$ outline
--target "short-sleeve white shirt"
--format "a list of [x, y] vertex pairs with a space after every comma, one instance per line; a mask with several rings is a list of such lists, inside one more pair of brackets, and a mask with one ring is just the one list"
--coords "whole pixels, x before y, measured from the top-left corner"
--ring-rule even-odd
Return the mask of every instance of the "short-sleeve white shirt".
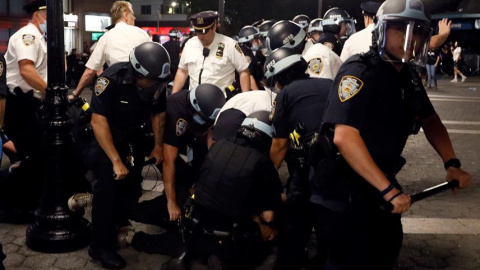
[[462, 49], [461, 47], [457, 47], [457, 49], [456, 47], [453, 53], [453, 59], [455, 62], [458, 61], [461, 55]]
[[203, 66], [203, 71], [201, 75], [201, 83], [211, 83], [223, 90], [234, 82], [235, 78], [234, 70], [241, 72], [248, 69], [249, 64], [237, 42], [232, 39], [221, 34], [216, 33], [213, 42], [207, 47], [210, 51], [204, 62], [203, 49], [204, 48], [198, 37], [191, 38], [185, 45], [179, 64], [179, 69], [187, 70], [190, 78], [190, 90], [199, 85], [199, 76]]
[[21, 75], [18, 62], [21, 60], [29, 60], [33, 62], [35, 68], [44, 81], [47, 81], [47, 45], [43, 35], [34, 24], [29, 23], [11, 36], [5, 56], [7, 67], [7, 85], [10, 91], [17, 87], [21, 88], [24, 93], [34, 89], [35, 94], [40, 94], [40, 89], [35, 89], [26, 82]]
[[315, 78], [321, 78], [333, 80], [343, 62], [341, 61], [340, 57], [329, 48], [322, 44], [318, 43], [311, 46], [308, 50], [304, 51], [303, 56], [308, 65], [306, 73], [310, 75], [310, 77]]
[[242, 111], [247, 117], [250, 113], [261, 110], [265, 110], [270, 112], [273, 108], [273, 102], [276, 98], [276, 94], [268, 90], [255, 90], [253, 91], [243, 92], [234, 96], [225, 103], [218, 115], [215, 123], [222, 112], [229, 109], [236, 109]]
[[148, 34], [143, 30], [135, 26], [129, 25], [124, 22], [120, 22], [115, 25], [115, 27], [104, 34], [99, 40], [95, 48], [86, 65], [89, 68], [93, 70], [100, 70], [105, 63], [110, 66], [116, 63], [129, 61], [129, 55], [132, 50], [139, 45], [144, 43], [150, 41]]
[[342, 61], [346, 61], [349, 57], [356, 54], [365, 53], [369, 51], [372, 44], [372, 32], [374, 29], [374, 24], [370, 24], [364, 29], [354, 34], [350, 37], [348, 39], [345, 43], [340, 57]]

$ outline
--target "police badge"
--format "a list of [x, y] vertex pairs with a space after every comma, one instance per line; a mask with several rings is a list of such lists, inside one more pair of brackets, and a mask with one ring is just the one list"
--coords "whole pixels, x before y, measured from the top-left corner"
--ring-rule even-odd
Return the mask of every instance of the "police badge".
[[334, 45], [330, 42], [327, 42], [323, 43], [323, 45], [331, 49], [332, 51], [334, 49]]
[[223, 56], [225, 46], [224, 43], [219, 43], [217, 47], [216, 56], [216, 57], [221, 59]]
[[22, 37], [22, 39], [23, 43], [27, 46], [33, 45], [35, 42], [35, 36], [30, 34], [24, 34]]
[[107, 78], [101, 77], [97, 79], [95, 86], [95, 95], [98, 96], [103, 93], [106, 88], [109, 84], [109, 80]]
[[308, 70], [312, 73], [318, 75], [322, 72], [323, 68], [323, 62], [321, 58], [314, 58], [308, 62]]
[[359, 78], [352, 76], [343, 76], [339, 84], [338, 90], [338, 94], [341, 102], [344, 102], [348, 100], [357, 94], [362, 88], [364, 84]]
[[186, 131], [187, 125], [188, 127], [188, 122], [185, 120], [181, 118], [177, 120], [176, 127], [176, 135], [178, 136], [182, 136]]

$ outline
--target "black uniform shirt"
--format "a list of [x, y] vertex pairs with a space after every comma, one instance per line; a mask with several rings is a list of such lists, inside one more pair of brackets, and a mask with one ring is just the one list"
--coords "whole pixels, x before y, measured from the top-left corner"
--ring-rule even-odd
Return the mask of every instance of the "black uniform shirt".
[[[263, 54], [261, 50], [258, 50], [250, 66], [249, 67], [249, 71], [250, 73], [253, 77], [254, 78], [257, 85], [260, 89], [264, 89], [261, 84], [261, 80], [263, 79], [264, 75], [263, 69], [266, 58]], [[258, 89], [253, 89], [256, 90]]]
[[181, 48], [180, 47], [180, 42], [171, 40], [169, 40], [163, 44], [164, 47], [167, 51], [170, 57], [171, 63], [171, 70], [172, 74], [170, 74], [174, 77], [177, 70], [180, 59]]
[[[378, 55], [372, 51], [364, 57], [359, 55], [353, 56], [342, 65], [334, 81], [333, 86], [324, 115], [324, 125], [344, 124], [358, 129], [364, 141], [371, 156], [383, 172], [391, 176], [405, 145], [407, 139], [412, 130], [415, 118], [424, 119], [436, 113], [414, 68], [405, 64], [400, 73], [389, 63], [379, 59]], [[348, 187], [354, 184], [357, 191], [363, 194], [367, 192], [374, 196], [365, 196], [365, 198], [377, 198], [378, 192], [364, 180], [352, 181], [352, 178], [360, 178], [345, 162], [340, 165], [328, 165], [328, 159], [320, 162], [312, 180], [314, 184], [312, 188], [313, 194], [312, 201], [329, 206], [326, 201], [336, 201], [347, 200], [349, 195]], [[373, 52], [377, 58], [369, 57]]]
[[310, 137], [320, 127], [322, 116], [329, 93], [332, 85], [332, 81], [327, 79], [309, 78], [295, 81], [284, 87], [277, 96], [274, 104], [273, 123], [273, 138], [288, 138], [290, 133], [294, 130], [296, 126], [299, 122], [303, 122], [306, 128], [306, 133], [305, 137]]
[[7, 88], [6, 79], [6, 70], [7, 72], [6, 66], [6, 62], [3, 54], [0, 54], [0, 96], [7, 96], [8, 86]]
[[341, 43], [339, 43], [337, 39], [333, 33], [325, 32], [324, 31], [321, 37], [318, 42], [326, 46], [331, 49], [339, 56], [341, 54], [343, 47]]
[[161, 95], [161, 99], [153, 104], [142, 101], [137, 92], [135, 76], [135, 71], [129, 62], [121, 62], [113, 65], [102, 73], [96, 82], [94, 91], [92, 95], [91, 104], [92, 113], [99, 114], [107, 118], [112, 134], [114, 142], [119, 142], [126, 138], [137, 135], [136, 132], [140, 131], [140, 126], [148, 120], [149, 120], [152, 113], [160, 113], [165, 111], [166, 103], [165, 94]]

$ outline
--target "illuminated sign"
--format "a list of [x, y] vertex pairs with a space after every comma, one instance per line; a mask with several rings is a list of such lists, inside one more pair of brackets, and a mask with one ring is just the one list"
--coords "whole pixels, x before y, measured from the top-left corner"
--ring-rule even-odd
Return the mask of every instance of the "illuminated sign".
[[105, 32], [107, 27], [111, 25], [111, 20], [110, 16], [92, 15], [85, 15], [85, 31], [90, 32]]

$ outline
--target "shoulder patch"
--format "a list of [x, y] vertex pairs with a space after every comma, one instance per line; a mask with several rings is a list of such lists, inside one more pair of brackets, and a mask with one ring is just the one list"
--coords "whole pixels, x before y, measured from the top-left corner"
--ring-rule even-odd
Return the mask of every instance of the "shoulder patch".
[[182, 136], [186, 131], [188, 124], [188, 122], [182, 118], [179, 118], [176, 124], [176, 135], [178, 136]]
[[355, 96], [358, 92], [359, 93], [362, 88], [364, 84], [363, 81], [358, 78], [354, 76], [350, 76], [346, 75], [348, 76], [343, 76], [339, 84], [338, 91], [339, 98], [341, 102], [344, 102]]
[[30, 34], [24, 34], [22, 37], [22, 39], [23, 43], [27, 46], [33, 45], [35, 42], [35, 36]]
[[107, 78], [103, 77], [99, 77], [96, 82], [95, 87], [95, 95], [98, 96], [102, 94], [109, 84], [110, 81]]
[[312, 73], [318, 75], [322, 72], [324, 66], [323, 62], [321, 58], [314, 58], [308, 62], [308, 70]]
[[0, 62], [0, 76], [2, 76], [4, 71], [4, 67], [5, 69], [3, 62]]
[[335, 46], [334, 45], [333, 43], [329, 42], [324, 42], [323, 45], [324, 45], [332, 50], [333, 50]]
[[216, 57], [218, 58], [222, 58], [224, 53], [225, 44], [223, 43], [219, 43], [217, 46]]
[[240, 47], [238, 43], [235, 44], [235, 49], [241, 54], [243, 54], [243, 52]]
[[273, 121], [274, 113], [275, 115], [276, 105], [276, 101], [277, 100], [273, 101], [272, 105], [272, 109], [269, 116], [269, 120], [272, 121]]

